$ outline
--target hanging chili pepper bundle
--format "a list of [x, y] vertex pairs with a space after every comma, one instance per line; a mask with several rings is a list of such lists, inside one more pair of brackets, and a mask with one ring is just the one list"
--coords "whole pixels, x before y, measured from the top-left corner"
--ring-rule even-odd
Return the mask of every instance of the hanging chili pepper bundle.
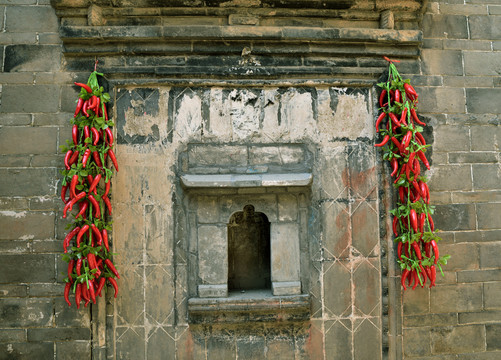
[[[115, 279], [120, 277], [118, 271], [112, 262], [107, 232], [111, 230], [111, 222], [106, 217], [111, 215], [112, 207], [108, 197], [110, 192], [110, 180], [113, 174], [108, 163], [118, 171], [117, 161], [112, 149], [113, 137], [111, 127], [115, 126], [108, 118], [106, 106], [111, 98], [98, 83], [98, 76], [104, 76], [95, 70], [91, 74], [87, 83], [74, 83], [81, 88], [72, 123], [72, 141], [67, 141], [67, 145], [61, 148], [65, 152], [61, 199], [65, 204], [63, 217], [73, 217], [73, 222], [68, 225], [68, 233], [63, 242], [63, 258], [68, 264], [66, 283], [64, 295], [66, 301], [71, 307], [70, 292], [75, 292], [75, 304], [79, 309], [81, 299], [85, 300], [85, 307], [91, 301], [96, 304], [96, 296], [100, 296], [107, 281], [113, 288], [116, 296], [119, 288]], [[69, 199], [65, 195], [69, 188]], [[72, 213], [74, 206], [79, 210]], [[107, 157], [111, 160], [107, 163]]]
[[435, 286], [437, 267], [443, 275], [442, 266], [446, 264], [450, 256], [446, 255], [440, 258], [437, 243], [441, 238], [437, 236], [432, 218], [434, 207], [430, 205], [430, 195], [426, 177], [422, 175], [420, 162], [429, 170], [430, 166], [425, 154], [428, 147], [421, 133], [426, 123], [420, 120], [417, 114], [418, 95], [408, 79], [403, 81], [393, 62], [400, 62], [383, 57], [389, 62], [389, 73], [387, 81], [379, 84], [382, 89], [379, 99], [380, 113], [376, 121], [376, 132], [381, 135], [382, 141], [374, 146], [381, 147], [384, 153], [383, 159], [389, 161], [392, 169], [391, 176], [395, 177], [393, 182], [399, 195], [396, 208], [390, 211], [393, 216], [392, 228], [397, 244], [398, 262], [402, 270], [401, 284], [404, 290], [412, 285], [412, 290], [419, 286], [424, 287], [428, 277], [430, 281], [430, 288]]

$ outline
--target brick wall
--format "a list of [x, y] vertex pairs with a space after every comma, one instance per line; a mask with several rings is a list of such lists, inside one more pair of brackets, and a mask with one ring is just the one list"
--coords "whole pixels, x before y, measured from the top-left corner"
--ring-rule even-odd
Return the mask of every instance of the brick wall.
[[90, 313], [88, 308], [81, 308], [79, 312], [73, 307], [69, 309], [61, 296], [65, 284], [60, 282], [65, 263], [60, 260], [61, 244], [65, 231], [58, 194], [60, 183], [61, 155], [58, 147], [70, 137], [68, 120], [71, 116], [72, 100], [65, 94], [76, 75], [63, 72], [61, 47], [58, 32], [58, 20], [48, 0], [18, 0], [14, 1], [0, 1], [0, 55], [2, 59], [0, 125], [0, 324], [0, 359], [59, 359], [72, 358], [75, 353], [82, 354], [82, 358], [90, 358]]
[[435, 221], [442, 232], [441, 252], [451, 254], [452, 258], [446, 267], [445, 278], [440, 277], [437, 288], [404, 293], [403, 300], [403, 350], [405, 358], [470, 359], [499, 359], [501, 355], [501, 264], [499, 257], [501, 246], [501, 192], [499, 152], [501, 100], [499, 77], [501, 66], [501, 4], [495, 0], [431, 1], [423, 20], [424, 40], [421, 57], [421, 74], [412, 77], [420, 86], [420, 111], [425, 113], [434, 129], [433, 166], [430, 175], [431, 200], [437, 205]]
[[[441, 252], [451, 254], [452, 258], [436, 288], [408, 291], [403, 296], [402, 327], [393, 331], [403, 334], [401, 355], [396, 349], [397, 358], [428, 359], [497, 359], [501, 357], [501, 267], [501, 203], [499, 153], [501, 98], [499, 75], [501, 65], [501, 6], [497, 0], [429, 2], [422, 24], [424, 39], [417, 75], [407, 74], [418, 86], [420, 109], [433, 128], [433, 168], [430, 172], [432, 200], [437, 206], [436, 224], [442, 231]], [[63, 358], [90, 358], [91, 347], [90, 312], [88, 308], [68, 309], [62, 298], [64, 262], [60, 260], [61, 243], [65, 230], [58, 193], [62, 158], [57, 147], [70, 137], [68, 120], [71, 116], [76, 93], [70, 83], [87, 79], [85, 73], [66, 72], [58, 32], [57, 16], [47, 0], [0, 0], [0, 55], [2, 60], [0, 127], [0, 359]], [[399, 304], [391, 304], [399, 311]]]

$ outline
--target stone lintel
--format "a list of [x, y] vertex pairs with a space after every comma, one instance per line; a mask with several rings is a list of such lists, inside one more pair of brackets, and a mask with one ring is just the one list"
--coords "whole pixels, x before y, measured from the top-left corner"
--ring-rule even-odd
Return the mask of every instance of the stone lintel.
[[278, 282], [274, 282], [276, 281], [272, 282], [272, 292], [274, 296], [293, 295], [301, 294], [301, 283], [300, 281]]
[[222, 284], [218, 285], [198, 285], [198, 293], [200, 298], [219, 298], [223, 297], [224, 298], [228, 296], [228, 288], [227, 284]]
[[237, 292], [228, 294], [229, 296], [221, 298], [192, 298], [188, 300], [189, 321], [193, 324], [214, 323], [242, 323], [252, 321], [260, 322], [291, 321], [305, 321], [309, 320], [310, 312], [310, 296], [306, 294], [273, 296], [269, 290], [251, 290], [244, 293]]
[[187, 188], [230, 188], [253, 187], [272, 187], [295, 186], [309, 186], [312, 181], [312, 173], [289, 173], [287, 174], [225, 174], [203, 175], [181, 175], [181, 181], [182, 185]]

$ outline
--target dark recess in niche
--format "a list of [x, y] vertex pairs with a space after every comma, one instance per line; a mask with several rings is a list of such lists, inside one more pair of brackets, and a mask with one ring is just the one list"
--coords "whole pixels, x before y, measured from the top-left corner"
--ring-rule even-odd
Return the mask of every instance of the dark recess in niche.
[[265, 214], [260, 212], [255, 212], [253, 205], [246, 205], [243, 210], [235, 213], [231, 216], [228, 225], [228, 259], [229, 263], [228, 276], [228, 291], [237, 291], [257, 289], [271, 289], [270, 242], [270, 224]]

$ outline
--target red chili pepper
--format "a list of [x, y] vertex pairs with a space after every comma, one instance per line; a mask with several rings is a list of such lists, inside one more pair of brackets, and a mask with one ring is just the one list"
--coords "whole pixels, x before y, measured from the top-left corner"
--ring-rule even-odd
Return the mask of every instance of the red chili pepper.
[[398, 175], [394, 181], [395, 185], [398, 182], [402, 174], [404, 174], [406, 170], [407, 166], [407, 164], [403, 164]]
[[390, 112], [391, 113], [388, 113], [389, 116], [392, 122], [395, 126], [397, 128], [399, 128], [401, 125], [398, 119], [395, 114], [394, 114]]
[[419, 279], [418, 274], [415, 268], [414, 270], [413, 268], [412, 273], [412, 274], [414, 278], [414, 284], [412, 288], [413, 290], [417, 287], [419, 283]]
[[416, 157], [414, 160], [414, 165], [412, 169], [412, 170], [414, 174], [416, 179], [420, 174], [421, 170], [420, 167], [419, 162]]
[[383, 139], [381, 143], [373, 145], [376, 147], [381, 147], [385, 145], [389, 142], [390, 138], [389, 134], [388, 136], [387, 134]]
[[109, 246], [108, 236], [107, 231], [108, 230], [104, 229], [102, 231], [102, 236], [103, 242], [105, 247], [108, 252], [110, 251]]
[[408, 201], [407, 200], [405, 192], [406, 189], [408, 190], [407, 188], [403, 187], [400, 187], [398, 188], [400, 201], [403, 205], [404, 204]]
[[93, 145], [96, 146], [98, 143], [100, 138], [98, 130], [94, 127], [91, 128], [91, 129], [93, 141]]
[[83, 105], [82, 110], [83, 113], [87, 118], [91, 115], [88, 112], [89, 102], [90, 101], [86, 100]]
[[97, 269], [97, 271], [95, 274], [95, 275], [97, 278], [100, 274], [101, 273], [97, 266], [95, 255], [93, 253], [89, 252], [88, 256], [87, 254], [87, 258], [89, 265], [90, 269]]
[[83, 198], [86, 194], [86, 193], [82, 191], [82, 192], [77, 195], [69, 201], [67, 203], [64, 208], [63, 213], [63, 218], [66, 218], [68, 210], [69, 211], [71, 211], [75, 203], [76, 203]]
[[376, 132], [379, 132], [379, 127], [381, 122], [385, 119], [386, 115], [385, 111], [384, 113], [383, 111], [378, 117], [376, 121], [376, 126], [375, 124], [376, 130]]
[[430, 170], [430, 166], [428, 161], [425, 155], [422, 150], [419, 150], [417, 153], [419, 158], [420, 158], [423, 163], [428, 170]]
[[430, 203], [430, 195], [428, 186], [425, 182], [424, 185], [426, 192], [426, 196], [424, 198], [425, 203], [428, 204]]
[[92, 231], [96, 237], [96, 241], [98, 246], [101, 245], [102, 241], [102, 237], [101, 233], [98, 228], [97, 228], [95, 224], [91, 224], [91, 227]]
[[89, 193], [95, 190], [102, 176], [101, 174], [98, 174], [93, 180], [91, 184], [89, 189]]
[[423, 289], [426, 283], [426, 278], [427, 278], [425, 270], [421, 264], [421, 262], [419, 262], [420, 271], [421, 275], [423, 278], [421, 286]]
[[94, 160], [97, 166], [101, 168], [103, 167], [102, 164], [98, 151], [94, 151], [92, 154]]
[[99, 97], [97, 97], [96, 104], [94, 108], [94, 110], [95, 114], [99, 116], [100, 105], [101, 101]]
[[109, 215], [112, 215], [112, 206], [110, 201], [108, 197], [106, 196], [102, 196], [103, 201], [104, 201], [109, 213]]
[[422, 260], [422, 256], [420, 248], [418, 242], [413, 242], [411, 245], [413, 248], [417, 258], [419, 259], [417, 260]]
[[408, 147], [412, 138], [412, 131], [409, 130], [404, 136], [402, 139], [402, 148], [404, 148], [404, 149]]
[[86, 308], [88, 304], [90, 300], [90, 299], [88, 291], [87, 286], [86, 284], [82, 284], [82, 297], [85, 301], [84, 307], [85, 306]]
[[430, 229], [433, 233], [434, 229], [434, 225], [433, 220], [431, 216], [432, 215], [428, 213], [428, 220], [430, 224]]
[[75, 235], [77, 235], [80, 230], [80, 227], [76, 226], [71, 232], [67, 234], [63, 242], [63, 245], [64, 253], [67, 253], [67, 248], [69, 245], [69, 244]]
[[78, 277], [81, 276], [82, 259], [80, 257], [78, 260], [77, 258], [76, 265], [76, 273]]
[[63, 185], [61, 189], [61, 198], [64, 204], [65, 204], [69, 201], [67, 200], [66, 199], [66, 193], [69, 186], [70, 185]]
[[92, 93], [92, 89], [87, 85], [82, 83], [79, 83], [75, 82], [74, 84], [83, 88], [89, 93]]
[[431, 239], [430, 244], [433, 250], [435, 259], [434, 260], [434, 264], [437, 264], [439, 257], [439, 251], [438, 246], [435, 241], [436, 240], [432, 240]]
[[75, 260], [73, 259], [71, 259], [68, 264], [67, 274], [68, 274], [69, 283], [71, 284], [73, 283], [73, 279], [72, 275], [74, 266], [75, 264]]
[[78, 219], [79, 216], [82, 216], [84, 219], [86, 216], [86, 211], [88, 207], [88, 202], [86, 201], [82, 201], [84, 202], [79, 203], [80, 209], [79, 213], [75, 216], [75, 219]]
[[76, 192], [75, 188], [78, 182], [78, 175], [74, 174], [76, 175], [73, 175], [70, 185], [70, 192], [71, 198], [77, 197], [76, 196]]
[[385, 102], [387, 103], [383, 102], [385, 101], [387, 97], [387, 90], [383, 89], [381, 92], [379, 99], [379, 101], [380, 107], [384, 107], [389, 103]]
[[424, 226], [426, 218], [426, 214], [425, 213], [421, 213], [419, 216], [419, 232], [422, 233], [424, 232]]
[[403, 108], [405, 109], [403, 110], [400, 118], [400, 123], [404, 125], [404, 126], [408, 126], [406, 119], [407, 119], [407, 108]]
[[400, 142], [393, 136], [392, 138], [391, 136], [391, 140], [398, 149], [400, 153], [401, 151], [402, 153], [402, 147]]
[[97, 201], [91, 194], [89, 194], [88, 199], [90, 200], [93, 207], [94, 212], [94, 216], [99, 219], [101, 216], [99, 203]]
[[108, 121], [108, 115], [107, 111], [106, 104], [103, 104], [103, 105], [105, 120]]
[[410, 113], [411, 111], [411, 115], [414, 121], [420, 125], [425, 126], [426, 126], [426, 123], [423, 122], [419, 119], [417, 114], [414, 108], [411, 108]]
[[410, 271], [408, 269], [404, 269], [402, 272], [401, 279], [401, 284], [405, 292], [406, 289], [405, 282], [405, 281], [409, 275]]
[[117, 172], [119, 171], [117, 162], [116, 157], [112, 149], [109, 149], [107, 153], [108, 153], [110, 157]]
[[392, 161], [391, 159], [390, 163], [392, 167], [392, 173], [389, 175], [393, 177], [394, 176], [398, 173], [398, 162], [396, 158], [392, 158]]
[[430, 288], [434, 286], [435, 286], [436, 276], [436, 267], [433, 265], [430, 266], [431, 277], [431, 281]]
[[87, 148], [84, 153], [82, 160], [83, 168], [85, 168], [87, 164], [87, 162], [91, 154], [91, 150], [88, 148]]
[[404, 83], [403, 88], [404, 86], [405, 93], [408, 98], [412, 100], [414, 100], [418, 98], [418, 95], [414, 88], [410, 84], [406, 83]]
[[[110, 147], [113, 145], [114, 138], [111, 130], [108, 126], [105, 130], [105, 134], [107, 135], [107, 142]], [[377, 128], [377, 125], [376, 126]]]
[[120, 279], [119, 273], [118, 272], [113, 264], [110, 259], [105, 259], [104, 261], [106, 265], [115, 276], [119, 279]]
[[117, 283], [115, 279], [111, 277], [108, 277], [107, 280], [111, 283], [113, 287], [115, 292], [114, 297], [116, 298], [118, 294], [118, 287]]
[[431, 244], [429, 242], [425, 242], [424, 246], [425, 250], [425, 253], [426, 257], [430, 258], [431, 256]]
[[73, 151], [72, 150], [68, 150], [66, 154], [65, 153], [64, 162], [65, 167], [67, 170], [71, 170], [70, 169], [69, 161], [73, 153]]
[[76, 287], [75, 296], [75, 302], [78, 310], [80, 308], [81, 296], [81, 289], [82, 285], [81, 283], [77, 283]]
[[392, 225], [392, 229], [394, 233], [395, 236], [398, 236], [398, 232], [397, 228], [398, 224], [398, 217], [394, 217], [393, 220]]
[[89, 104], [88, 106], [88, 109], [90, 109], [94, 111], [95, 105], [96, 105], [97, 97], [95, 95], [91, 96], [88, 100]]
[[69, 295], [71, 287], [71, 283], [69, 282], [67, 282], [65, 286], [64, 293], [64, 298], [68, 305], [69, 306], [71, 307], [71, 302], [69, 300]]
[[397, 63], [401, 62], [398, 60], [394, 60], [387, 58], [389, 57], [383, 56], [383, 58], [387, 61], [391, 63], [393, 62]]
[[89, 280], [88, 282], [89, 288], [88, 287], [88, 292], [90, 296], [91, 301], [92, 299], [93, 304], [96, 304], [96, 300], [95, 291], [93, 280]]
[[402, 260], [402, 253], [403, 243], [401, 242], [399, 242], [397, 246], [397, 253], [399, 260], [403, 261]]
[[109, 179], [108, 178], [108, 182], [105, 182], [105, 194], [104, 192], [103, 196], [107, 196], [110, 190], [110, 183], [111, 183]]
[[106, 281], [106, 279], [105, 277], [101, 277], [99, 280], [99, 283], [97, 288], [96, 293], [100, 298], [102, 295], [101, 293]]
[[406, 166], [406, 177], [409, 182], [411, 181], [410, 178], [411, 167], [410, 164], [405, 164]]
[[394, 95], [394, 101], [400, 103], [402, 102], [401, 99], [402, 101], [401, 97], [401, 93], [399, 89], [396, 89]]
[[83, 225], [78, 234], [76, 239], [76, 243], [77, 247], [80, 247], [80, 243], [83, 236], [88, 230], [90, 225], [86, 224], [84, 225]]
[[75, 110], [74, 117], [78, 117], [77, 116], [82, 108], [84, 101], [84, 99], [83, 98], [79, 98], [77, 102], [76, 108]]
[[411, 225], [415, 233], [419, 232], [418, 231], [417, 214], [415, 210], [413, 209], [411, 209], [410, 212], [410, 219]]
[[74, 164], [77, 160], [79, 155], [79, 151], [75, 151], [72, 156], [69, 160], [68, 163], [70, 166]]
[[423, 136], [420, 132], [416, 132], [416, 138], [423, 146], [427, 144], [426, 143], [425, 140]]

